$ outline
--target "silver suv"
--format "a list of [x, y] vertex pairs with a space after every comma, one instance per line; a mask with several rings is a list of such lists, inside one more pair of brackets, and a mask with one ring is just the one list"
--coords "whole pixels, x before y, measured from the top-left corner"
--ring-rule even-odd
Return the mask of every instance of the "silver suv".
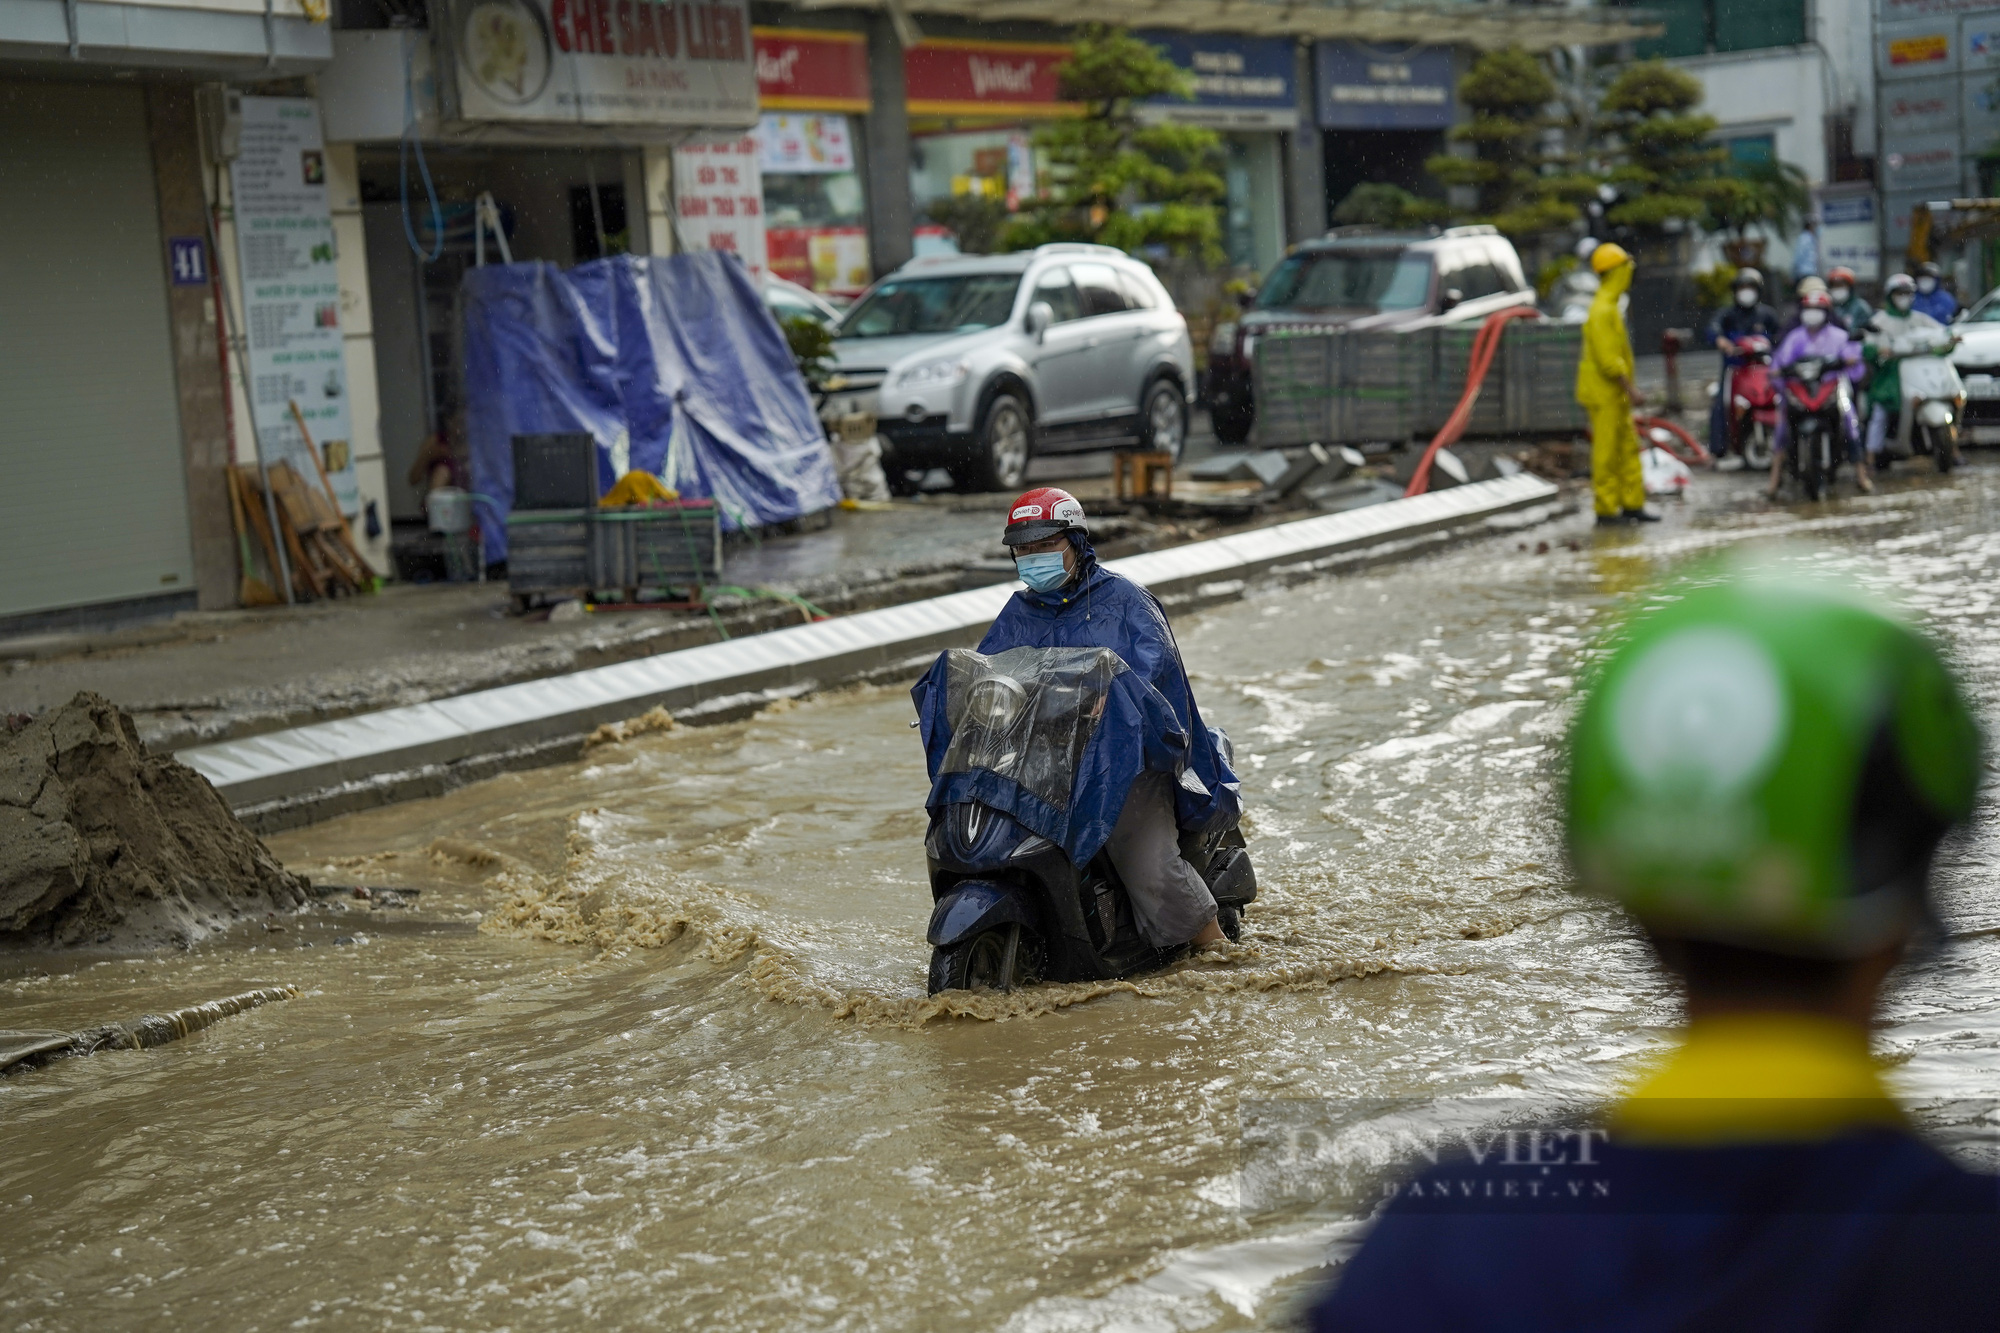
[[1114, 248], [1081, 244], [1051, 244], [1029, 252], [995, 256], [955, 256], [912, 261], [881, 281], [846, 312], [835, 329], [835, 363], [826, 415], [872, 412], [878, 419], [888, 483], [897, 494], [912, 494], [924, 470], [945, 466], [959, 489], [1014, 491], [1022, 486], [1031, 456], [1133, 445], [1178, 454], [1184, 441], [1195, 373], [1187, 325], [1151, 269]]

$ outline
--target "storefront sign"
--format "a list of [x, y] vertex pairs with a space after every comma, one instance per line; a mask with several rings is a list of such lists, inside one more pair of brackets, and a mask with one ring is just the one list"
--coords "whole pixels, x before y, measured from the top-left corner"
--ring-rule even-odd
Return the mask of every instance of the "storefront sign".
[[839, 115], [767, 114], [760, 118], [756, 134], [761, 172], [792, 175], [852, 172], [855, 168], [855, 158], [847, 117]]
[[1956, 90], [1950, 81], [1927, 81], [1918, 83], [1890, 84], [1881, 89], [1880, 97], [1883, 131], [1887, 138], [1900, 138], [1919, 133], [1956, 128], [1959, 113]]
[[757, 98], [746, 0], [453, 0], [450, 38], [455, 50], [457, 115], [464, 120], [676, 126], [749, 126], [756, 118]]
[[1148, 118], [1223, 128], [1288, 130], [1297, 127], [1294, 45], [1286, 39], [1143, 31], [1138, 36], [1164, 50], [1169, 59], [1193, 76], [1193, 100], [1161, 98], [1148, 103], [1143, 112]]
[[1821, 258], [1823, 269], [1842, 266], [1852, 269], [1860, 281], [1873, 282], [1880, 278], [1879, 216], [1872, 187], [1839, 184], [1817, 195], [1821, 232]]
[[905, 51], [905, 75], [908, 112], [919, 115], [1007, 118], [1079, 115], [1080, 106], [1060, 100], [1057, 71], [1070, 54], [1068, 46], [980, 41], [926, 41]]
[[859, 33], [760, 27], [753, 29], [757, 86], [760, 103], [766, 109], [866, 112], [872, 105], [865, 36]]
[[1955, 24], [1948, 20], [1943, 23], [1928, 21], [1885, 26], [1878, 40], [1878, 72], [1883, 79], [1931, 78], [1937, 75], [1955, 73], [1958, 69]]
[[756, 137], [746, 136], [722, 143], [691, 145], [674, 149], [673, 184], [675, 206], [686, 242], [693, 248], [736, 252], [753, 274], [763, 272], [767, 263], [763, 196]]
[[1960, 183], [1961, 167], [1958, 136], [1955, 132], [1921, 135], [1898, 141], [1884, 141], [1882, 183], [1887, 191], [1896, 192], [1917, 189], [1955, 190]]
[[334, 232], [327, 195], [325, 155], [316, 102], [309, 99], [243, 97], [239, 154], [230, 166], [254, 429], [266, 462], [290, 461], [304, 484], [317, 487], [319, 476], [290, 411], [295, 401], [316, 444], [343, 513], [356, 514], [361, 507], [351, 451]]
[[1352, 42], [1331, 41], [1315, 43], [1319, 122], [1325, 128], [1441, 129], [1450, 125], [1454, 117], [1454, 74], [1450, 49], [1426, 46], [1398, 49], [1379, 49]]

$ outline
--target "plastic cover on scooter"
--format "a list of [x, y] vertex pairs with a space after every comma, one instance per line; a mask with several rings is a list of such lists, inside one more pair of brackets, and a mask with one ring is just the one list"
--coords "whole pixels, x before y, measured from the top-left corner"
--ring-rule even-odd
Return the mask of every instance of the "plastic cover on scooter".
[[1188, 762], [1188, 742], [1167, 699], [1108, 648], [1019, 648], [989, 656], [965, 649], [947, 650], [912, 690], [933, 787], [926, 805], [933, 815], [955, 802], [976, 801], [1007, 813], [1025, 827], [1063, 847], [1076, 865], [1084, 865], [1104, 845], [1117, 821], [1133, 779], [1148, 769], [1180, 775]]

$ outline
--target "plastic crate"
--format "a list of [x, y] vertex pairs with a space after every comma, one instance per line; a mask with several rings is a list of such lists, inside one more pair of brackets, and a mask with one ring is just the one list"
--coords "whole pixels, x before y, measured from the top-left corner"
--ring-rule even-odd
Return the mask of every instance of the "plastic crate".
[[545, 510], [511, 513], [507, 518], [509, 592], [518, 598], [541, 596], [586, 596], [591, 589], [591, 510], [590, 509]]
[[723, 562], [719, 508], [712, 500], [688, 500], [665, 506], [641, 506], [598, 509], [591, 518], [589, 580], [598, 589], [678, 588], [691, 591], [721, 583]]
[[529, 511], [585, 509], [595, 506], [600, 498], [597, 448], [593, 436], [586, 432], [549, 434], [519, 434], [511, 437], [514, 484], [513, 511]]

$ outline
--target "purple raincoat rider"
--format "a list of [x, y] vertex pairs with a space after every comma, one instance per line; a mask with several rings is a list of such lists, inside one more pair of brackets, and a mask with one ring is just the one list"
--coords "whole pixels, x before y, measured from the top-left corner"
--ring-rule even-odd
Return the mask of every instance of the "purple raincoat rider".
[[[1841, 368], [1836, 372], [1857, 386], [1865, 370], [1861, 358], [1862, 344], [1831, 318], [1831, 298], [1822, 285], [1805, 291], [1800, 298], [1799, 324], [1789, 331], [1772, 354], [1773, 371], [1782, 377], [1787, 369], [1800, 361], [1818, 359]], [[1841, 412], [1850, 457], [1856, 464], [1858, 486], [1864, 493], [1873, 490], [1863, 453], [1859, 420], [1850, 395]], [[1789, 436], [1789, 410], [1780, 413], [1773, 441], [1773, 461], [1768, 494], [1776, 499]]]

